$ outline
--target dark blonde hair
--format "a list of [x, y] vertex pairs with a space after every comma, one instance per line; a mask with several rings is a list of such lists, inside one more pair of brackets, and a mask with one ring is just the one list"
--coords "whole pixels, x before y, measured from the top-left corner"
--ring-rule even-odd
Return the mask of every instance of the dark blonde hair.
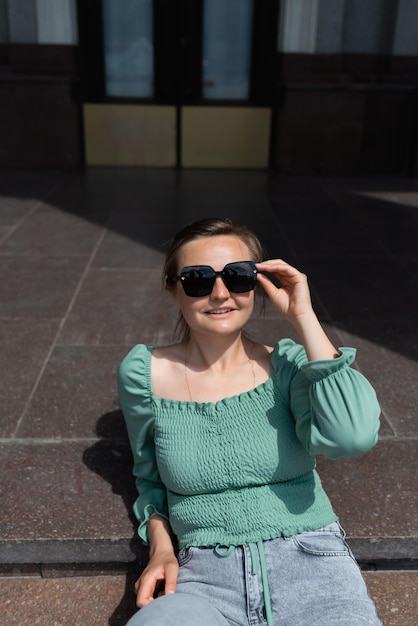
[[[223, 235], [236, 237], [244, 243], [250, 252], [250, 259], [256, 263], [262, 261], [264, 256], [262, 246], [258, 238], [249, 228], [244, 225], [233, 223], [229, 218], [206, 218], [188, 225], [182, 229], [174, 236], [166, 256], [163, 273], [164, 287], [171, 292], [175, 287], [175, 281], [173, 280], [178, 274], [180, 270], [178, 261], [179, 253], [183, 246], [190, 242], [204, 238]], [[190, 336], [190, 330], [180, 311], [180, 313], [175, 330], [175, 337], [181, 341], [187, 341]]]

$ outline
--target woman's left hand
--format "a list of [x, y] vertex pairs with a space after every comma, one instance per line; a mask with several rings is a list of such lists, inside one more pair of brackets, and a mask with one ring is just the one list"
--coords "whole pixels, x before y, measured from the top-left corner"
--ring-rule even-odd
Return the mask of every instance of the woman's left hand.
[[[312, 314], [312, 304], [308, 285], [307, 276], [281, 259], [274, 259], [255, 264], [259, 272], [258, 280], [264, 289], [278, 311], [287, 319], [292, 322], [307, 314]], [[273, 275], [280, 283], [281, 287], [279, 288], [266, 276], [260, 272], [267, 272]]]
[[298, 335], [305, 349], [308, 361], [313, 361], [333, 359], [339, 356], [339, 352], [328, 338], [313, 310], [307, 278], [304, 274], [281, 259], [277, 259], [255, 264], [259, 272], [269, 272], [280, 282], [281, 288], [276, 287], [266, 275], [258, 273], [258, 280], [277, 309], [291, 324]]

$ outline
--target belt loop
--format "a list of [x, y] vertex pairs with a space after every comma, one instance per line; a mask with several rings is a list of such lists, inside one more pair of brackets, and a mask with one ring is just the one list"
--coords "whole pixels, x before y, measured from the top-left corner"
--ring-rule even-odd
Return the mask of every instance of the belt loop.
[[222, 558], [226, 558], [230, 556], [233, 552], [235, 550], [235, 546], [234, 545], [226, 546], [222, 546], [219, 544], [217, 544], [214, 549], [216, 555]]
[[346, 537], [346, 532], [344, 528], [342, 526], [338, 520], [337, 519], [337, 523], [339, 527], [341, 534], [342, 538], [345, 539]]

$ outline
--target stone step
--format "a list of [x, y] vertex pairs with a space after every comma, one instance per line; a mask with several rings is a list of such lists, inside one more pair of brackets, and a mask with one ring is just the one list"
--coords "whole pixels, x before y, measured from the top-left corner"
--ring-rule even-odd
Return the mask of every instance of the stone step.
[[[3, 463], [0, 475], [0, 490], [3, 494], [0, 527], [0, 568], [36, 564], [76, 564], [89, 565], [112, 562], [122, 565], [136, 561], [142, 563], [146, 560], [146, 551], [136, 535], [137, 523], [132, 514], [132, 504], [137, 494], [132, 475], [132, 459], [127, 441], [121, 436], [122, 416], [118, 410], [106, 416], [106, 427], [115, 437], [96, 441], [25, 441], [21, 443], [0, 443], [0, 455]], [[418, 561], [418, 532], [416, 526], [416, 440], [383, 440], [370, 453], [358, 458], [332, 461], [318, 458], [319, 473], [357, 559], [372, 566], [394, 561]], [[392, 463], [388, 472], [387, 459], [402, 459], [402, 463]]]
[[[52, 578], [43, 578], [39, 576], [11, 577], [2, 577], [0, 587], [0, 604], [2, 608], [1, 623], [5, 626], [32, 626], [36, 624], [48, 624], [52, 626], [124, 626], [131, 615], [136, 611], [133, 591], [134, 575], [77, 576]], [[382, 571], [377, 572], [363, 572], [384, 626], [416, 626], [418, 611], [418, 571]]]

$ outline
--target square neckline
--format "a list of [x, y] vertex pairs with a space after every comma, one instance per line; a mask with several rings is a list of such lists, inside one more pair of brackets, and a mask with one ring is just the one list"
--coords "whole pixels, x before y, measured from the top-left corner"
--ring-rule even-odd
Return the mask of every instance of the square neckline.
[[190, 400], [177, 400], [168, 398], [164, 396], [159, 396], [154, 393], [152, 385], [152, 358], [155, 346], [151, 345], [146, 345], [147, 357], [147, 384], [151, 400], [156, 404], [163, 406], [187, 407], [204, 408], [212, 407], [216, 410], [220, 406], [227, 406], [260, 396], [262, 392], [273, 383], [273, 355], [276, 349], [277, 343], [271, 353], [271, 358], [270, 369], [268, 378], [251, 389], [219, 399], [215, 402], [211, 401], [202, 402]]

